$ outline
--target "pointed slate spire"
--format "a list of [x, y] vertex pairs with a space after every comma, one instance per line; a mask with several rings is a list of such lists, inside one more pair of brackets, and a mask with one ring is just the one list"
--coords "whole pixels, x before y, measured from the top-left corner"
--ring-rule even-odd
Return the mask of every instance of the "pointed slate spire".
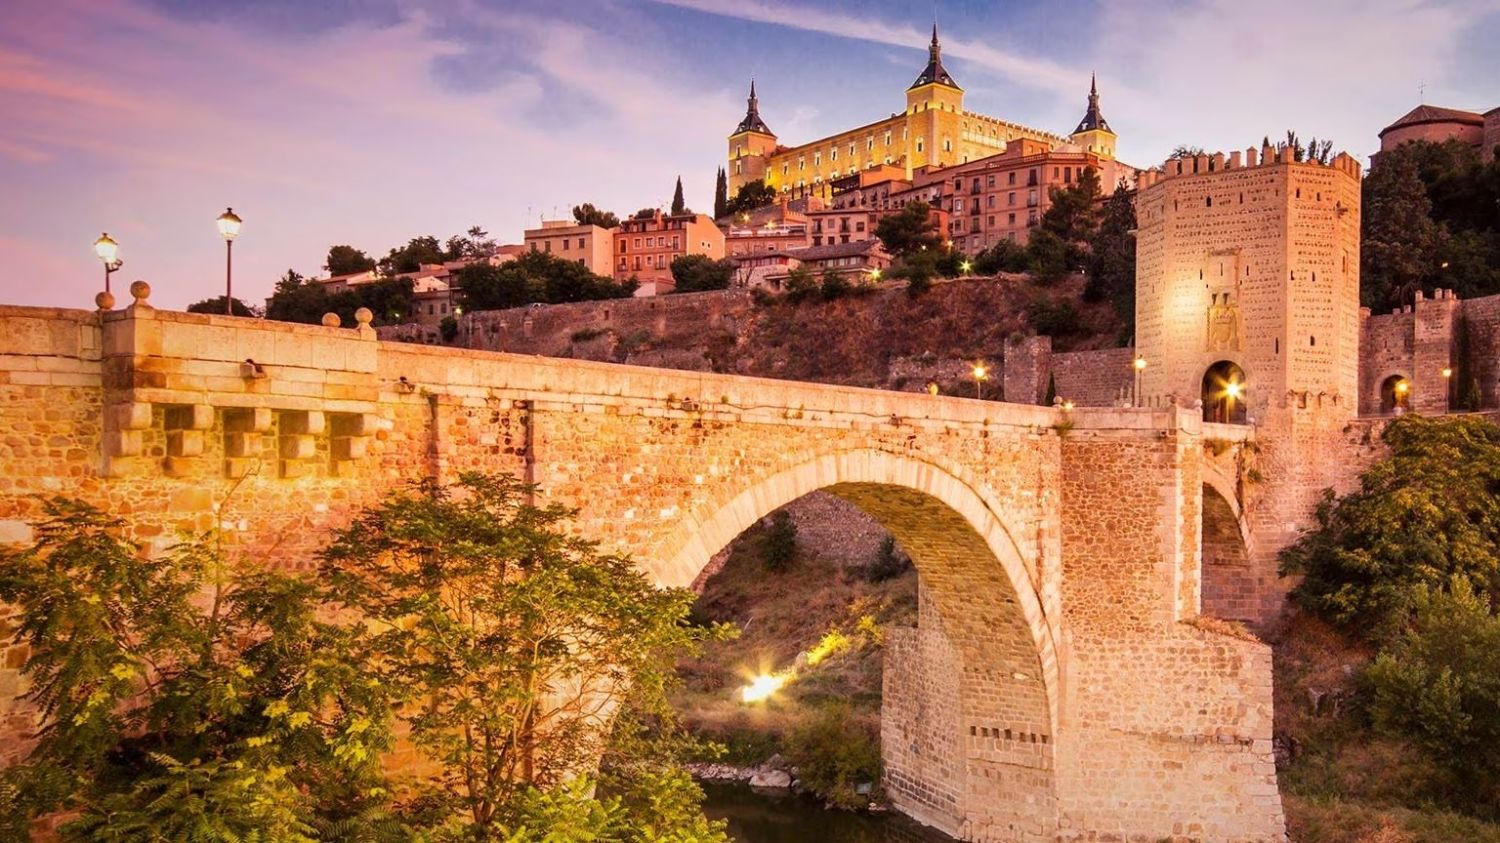
[[944, 67], [941, 58], [941, 47], [938, 35], [938, 24], [934, 21], [931, 42], [929, 48], [929, 62], [924, 70], [909, 88], [915, 88], [930, 84], [940, 84], [957, 89], [961, 89]]
[[753, 77], [751, 78], [746, 114], [735, 130], [734, 134], [749, 132], [756, 132], [774, 136], [774, 134], [760, 116], [758, 112], [758, 99], [755, 88], [755, 83]]
[[1073, 134], [1094, 130], [1107, 131], [1112, 132], [1107, 122], [1103, 117], [1099, 105], [1099, 96], [1097, 91], [1096, 74], [1091, 74], [1091, 86], [1088, 101], [1088, 107], [1085, 115]]

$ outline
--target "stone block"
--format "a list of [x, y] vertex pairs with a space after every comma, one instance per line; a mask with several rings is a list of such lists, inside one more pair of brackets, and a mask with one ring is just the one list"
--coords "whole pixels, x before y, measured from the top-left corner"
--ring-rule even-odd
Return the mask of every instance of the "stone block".
[[225, 426], [227, 430], [239, 432], [255, 432], [262, 433], [271, 430], [273, 418], [273, 411], [267, 407], [243, 408], [245, 409], [226, 410]]
[[167, 447], [168, 455], [174, 457], [195, 457], [202, 456], [204, 451], [205, 436], [203, 430], [186, 430], [179, 429], [167, 431]]
[[360, 436], [341, 436], [332, 438], [333, 459], [342, 461], [360, 459], [366, 455], [369, 441], [368, 437]]
[[280, 455], [285, 460], [303, 460], [312, 458], [316, 452], [315, 438], [308, 434], [293, 434], [280, 436]]
[[245, 458], [257, 456], [261, 445], [261, 434], [252, 432], [238, 432], [232, 431], [225, 434], [225, 450], [227, 458]]
[[121, 430], [143, 430], [152, 426], [152, 405], [148, 403], [138, 402], [116, 404], [112, 409], [114, 416], [115, 426]]
[[106, 454], [111, 457], [126, 457], [139, 456], [143, 449], [143, 439], [142, 432], [138, 430], [117, 430], [107, 432], [104, 438]]
[[282, 412], [281, 429], [282, 434], [314, 435], [324, 433], [326, 429], [326, 416], [322, 411], [310, 410], [306, 411]]

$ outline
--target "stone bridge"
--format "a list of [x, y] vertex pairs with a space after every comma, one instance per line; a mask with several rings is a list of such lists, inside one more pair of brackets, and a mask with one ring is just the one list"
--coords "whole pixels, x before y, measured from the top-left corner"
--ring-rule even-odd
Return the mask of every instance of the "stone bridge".
[[[1204, 488], [1219, 489], [1234, 517], [1243, 483], [1236, 467], [1248, 428], [1207, 426], [1191, 412], [1040, 407], [379, 342], [370, 327], [317, 327], [155, 310], [138, 281], [131, 307], [104, 311], [0, 307], [0, 541], [28, 541], [38, 493], [80, 496], [122, 515], [143, 546], [160, 549], [184, 533], [221, 524], [245, 550], [282, 566], [303, 566], [329, 530], [398, 483], [465, 470], [512, 472], [540, 485], [542, 497], [578, 508], [577, 530], [633, 557], [662, 585], [687, 586], [712, 555], [758, 519], [809, 491], [826, 490], [862, 507], [892, 532], [920, 572], [919, 625], [888, 638], [883, 740], [888, 790], [901, 810], [966, 840], [1283, 840], [1284, 826], [1272, 754], [1271, 654], [1265, 645], [1200, 621]], [[1, 762], [24, 749], [23, 654], [12, 648], [0, 664]]]

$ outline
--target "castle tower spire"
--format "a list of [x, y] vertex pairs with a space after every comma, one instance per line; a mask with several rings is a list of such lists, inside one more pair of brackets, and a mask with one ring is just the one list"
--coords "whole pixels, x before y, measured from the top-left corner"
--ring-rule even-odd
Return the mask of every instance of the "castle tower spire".
[[939, 40], [937, 23], [934, 21], [929, 49], [929, 61], [926, 67], [909, 89], [913, 89], [931, 84], [938, 84], [947, 86], [955, 89], [962, 90], [943, 66], [941, 55], [941, 45]]
[[1086, 113], [1071, 135], [1070, 140], [1088, 151], [1105, 158], [1113, 158], [1117, 137], [1103, 116], [1100, 107], [1100, 99], [1097, 87], [1097, 75], [1092, 73]]
[[736, 128], [734, 135], [746, 132], [756, 132], [768, 135], [774, 135], [767, 125], [758, 113], [758, 97], [756, 91], [754, 78], [752, 76], [747, 103], [747, 111], [745, 116]]

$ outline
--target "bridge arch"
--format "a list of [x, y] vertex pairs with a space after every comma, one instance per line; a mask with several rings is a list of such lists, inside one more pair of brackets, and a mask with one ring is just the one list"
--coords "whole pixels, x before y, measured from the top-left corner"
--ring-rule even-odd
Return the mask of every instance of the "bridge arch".
[[902, 810], [966, 840], [986, 834], [1016, 834], [1055, 822], [1056, 790], [1053, 770], [1059, 719], [1058, 631], [1035, 585], [1044, 560], [1029, 557], [1010, 520], [961, 473], [911, 456], [871, 449], [827, 454], [752, 483], [726, 501], [709, 503], [685, 515], [669, 539], [656, 577], [665, 585], [687, 586], [715, 553], [768, 513], [810, 492], [822, 490], [854, 503], [888, 529], [915, 564], [919, 577], [919, 628], [887, 636], [885, 695], [882, 714], [882, 739], [888, 789]]

